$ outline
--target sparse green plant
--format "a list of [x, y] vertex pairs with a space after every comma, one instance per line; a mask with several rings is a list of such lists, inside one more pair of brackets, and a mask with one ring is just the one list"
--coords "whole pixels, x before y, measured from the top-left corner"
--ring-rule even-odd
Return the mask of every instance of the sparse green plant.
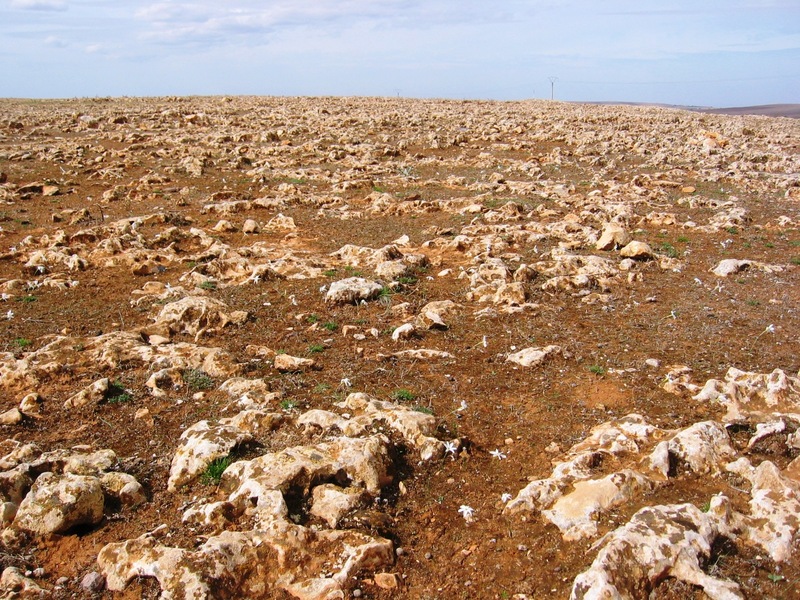
[[326, 277], [335, 277], [338, 270], [334, 269], [330, 269], [323, 271], [323, 273]]
[[233, 461], [232, 457], [229, 455], [215, 459], [210, 463], [208, 465], [201, 475], [201, 480], [203, 484], [210, 485], [218, 485], [224, 472]]
[[332, 321], [328, 321], [323, 324], [323, 328], [327, 330], [332, 332], [337, 330], [338, 329], [338, 325], [337, 323]]
[[24, 303], [32, 303], [38, 301], [38, 298], [34, 295], [28, 294], [28, 295], [17, 297], [17, 301]]
[[417, 405], [413, 407], [415, 411], [430, 415], [434, 414], [433, 410], [430, 407], [422, 405]]
[[289, 399], [285, 399], [280, 402], [280, 406], [283, 410], [290, 411], [298, 407], [298, 403], [294, 400]]
[[765, 247], [766, 247], [771, 249], [775, 247], [774, 243], [770, 242], [765, 242]]
[[790, 260], [791, 264], [796, 265], [800, 265], [800, 256], [793, 256]]
[[110, 383], [108, 389], [105, 394], [105, 398], [106, 402], [114, 404], [124, 403], [130, 401], [133, 396], [124, 386], [121, 381], [117, 379], [114, 382]]
[[201, 370], [192, 368], [190, 368], [183, 371], [182, 378], [189, 388], [193, 391], [201, 391], [210, 389], [214, 387], [214, 381], [208, 374]]
[[344, 267], [344, 269], [350, 277], [361, 277], [363, 276], [363, 272], [359, 270], [355, 267], [348, 265]]
[[588, 368], [589, 371], [594, 374], [600, 376], [604, 375], [606, 373], [606, 369], [603, 367], [599, 365], [590, 365]]
[[316, 324], [319, 320], [319, 316], [315, 314], [312, 313], [306, 317], [306, 321], [311, 324]]
[[785, 580], [785, 576], [771, 573], [767, 575], [768, 579], [774, 583], [777, 583]]
[[753, 307], [761, 305], [760, 304], [760, 302], [758, 300], [750, 299], [746, 301], [746, 304], [749, 306], [753, 306]]
[[658, 247], [659, 251], [664, 254], [671, 258], [677, 258], [678, 252], [675, 247], [671, 244], [667, 242], [663, 242]]
[[32, 343], [30, 339], [20, 337], [13, 340], [12, 344], [18, 348], [24, 348], [28, 347], [33, 344]]
[[217, 289], [217, 284], [215, 281], [211, 280], [207, 280], [200, 283], [199, 287], [204, 290], [212, 291]]
[[404, 388], [400, 388], [395, 390], [391, 393], [391, 398], [396, 401], [400, 401], [409, 402], [415, 400], [416, 397], [414, 393]]
[[313, 344], [308, 347], [308, 352], [311, 354], [324, 352], [325, 348], [323, 345], [318, 344]]
[[733, 235], [737, 235], [739, 232], [738, 228], [733, 226], [726, 228], [726, 230], [729, 234]]
[[329, 391], [330, 391], [331, 387], [329, 384], [323, 383], [319, 383], [314, 387], [313, 391], [318, 394], [323, 394]]
[[406, 285], [411, 285], [415, 284], [419, 281], [418, 280], [416, 276], [401, 276], [403, 277], [399, 277], [397, 281], [401, 284]]
[[710, 510], [710, 502], [705, 502], [700, 508], [701, 511], [705, 513], [708, 513]]
[[684, 236], [679, 236], [676, 240], [680, 243], [687, 243], [690, 241], [688, 237]]

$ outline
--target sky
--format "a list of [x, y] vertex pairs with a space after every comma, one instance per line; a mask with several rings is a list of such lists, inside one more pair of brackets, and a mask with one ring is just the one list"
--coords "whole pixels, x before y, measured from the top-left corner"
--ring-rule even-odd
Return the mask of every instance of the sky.
[[621, 101], [721, 107], [800, 102], [800, 0], [221, 0], [178, 1], [94, 0], [0, 0], [0, 97], [47, 98], [188, 95], [355, 96], [515, 100], [539, 98], [573, 101]]

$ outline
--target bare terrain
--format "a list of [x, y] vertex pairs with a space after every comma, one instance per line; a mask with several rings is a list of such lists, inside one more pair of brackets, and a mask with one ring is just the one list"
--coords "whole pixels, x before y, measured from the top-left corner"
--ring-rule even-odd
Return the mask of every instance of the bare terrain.
[[657, 107], [395, 99], [235, 97], [0, 101], [0, 595], [4, 598], [545, 598], [794, 598], [800, 596], [800, 340], [800, 124], [794, 119], [707, 114]]

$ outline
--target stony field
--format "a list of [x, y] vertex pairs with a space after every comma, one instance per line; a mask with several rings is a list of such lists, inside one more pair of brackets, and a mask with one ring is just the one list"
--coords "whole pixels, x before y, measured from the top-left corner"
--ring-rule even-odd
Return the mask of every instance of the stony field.
[[229, 598], [602, 599], [797, 598], [800, 593], [800, 120], [703, 114], [663, 108], [591, 106], [553, 102], [497, 102], [388, 99], [233, 97], [0, 102], [0, 598]]

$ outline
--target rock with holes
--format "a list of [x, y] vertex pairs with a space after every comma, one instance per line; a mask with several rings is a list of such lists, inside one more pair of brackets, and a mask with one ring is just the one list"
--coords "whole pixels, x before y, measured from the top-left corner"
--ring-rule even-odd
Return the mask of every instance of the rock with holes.
[[214, 460], [226, 457], [235, 446], [254, 439], [250, 433], [232, 425], [217, 423], [213, 424], [208, 421], [203, 420], [186, 429], [181, 435], [178, 447], [172, 460], [168, 482], [168, 491], [175, 491], [181, 486], [197, 478]]
[[572, 541], [597, 535], [596, 518], [602, 513], [631, 499], [642, 492], [652, 489], [653, 483], [643, 475], [630, 469], [626, 469], [599, 479], [575, 482], [573, 490], [556, 501], [550, 509], [542, 511], [544, 517], [560, 529], [565, 540]]
[[312, 494], [312, 504], [310, 513], [326, 522], [331, 529], [336, 528], [341, 518], [354, 509], [365, 506], [371, 497], [362, 489], [354, 487], [343, 488], [333, 484], [324, 484], [314, 487]]
[[732, 528], [729, 503], [725, 496], [715, 496], [707, 514], [690, 504], [646, 507], [635, 514], [628, 523], [605, 536], [599, 544], [601, 549], [590, 568], [575, 579], [570, 596], [570, 600], [595, 600], [604, 599], [635, 600], [649, 596], [658, 583], [669, 577], [700, 587], [711, 600], [742, 600], [744, 596], [737, 583], [714, 578], [701, 569], [710, 556], [713, 543], [718, 537], [730, 534]]
[[222, 302], [213, 298], [202, 296], [189, 296], [163, 306], [153, 326], [157, 330], [165, 330], [171, 333], [183, 333], [194, 336], [196, 342], [203, 335], [215, 333], [219, 331], [229, 324], [242, 324], [247, 320], [248, 314], [244, 311], [227, 311], [228, 307]]

